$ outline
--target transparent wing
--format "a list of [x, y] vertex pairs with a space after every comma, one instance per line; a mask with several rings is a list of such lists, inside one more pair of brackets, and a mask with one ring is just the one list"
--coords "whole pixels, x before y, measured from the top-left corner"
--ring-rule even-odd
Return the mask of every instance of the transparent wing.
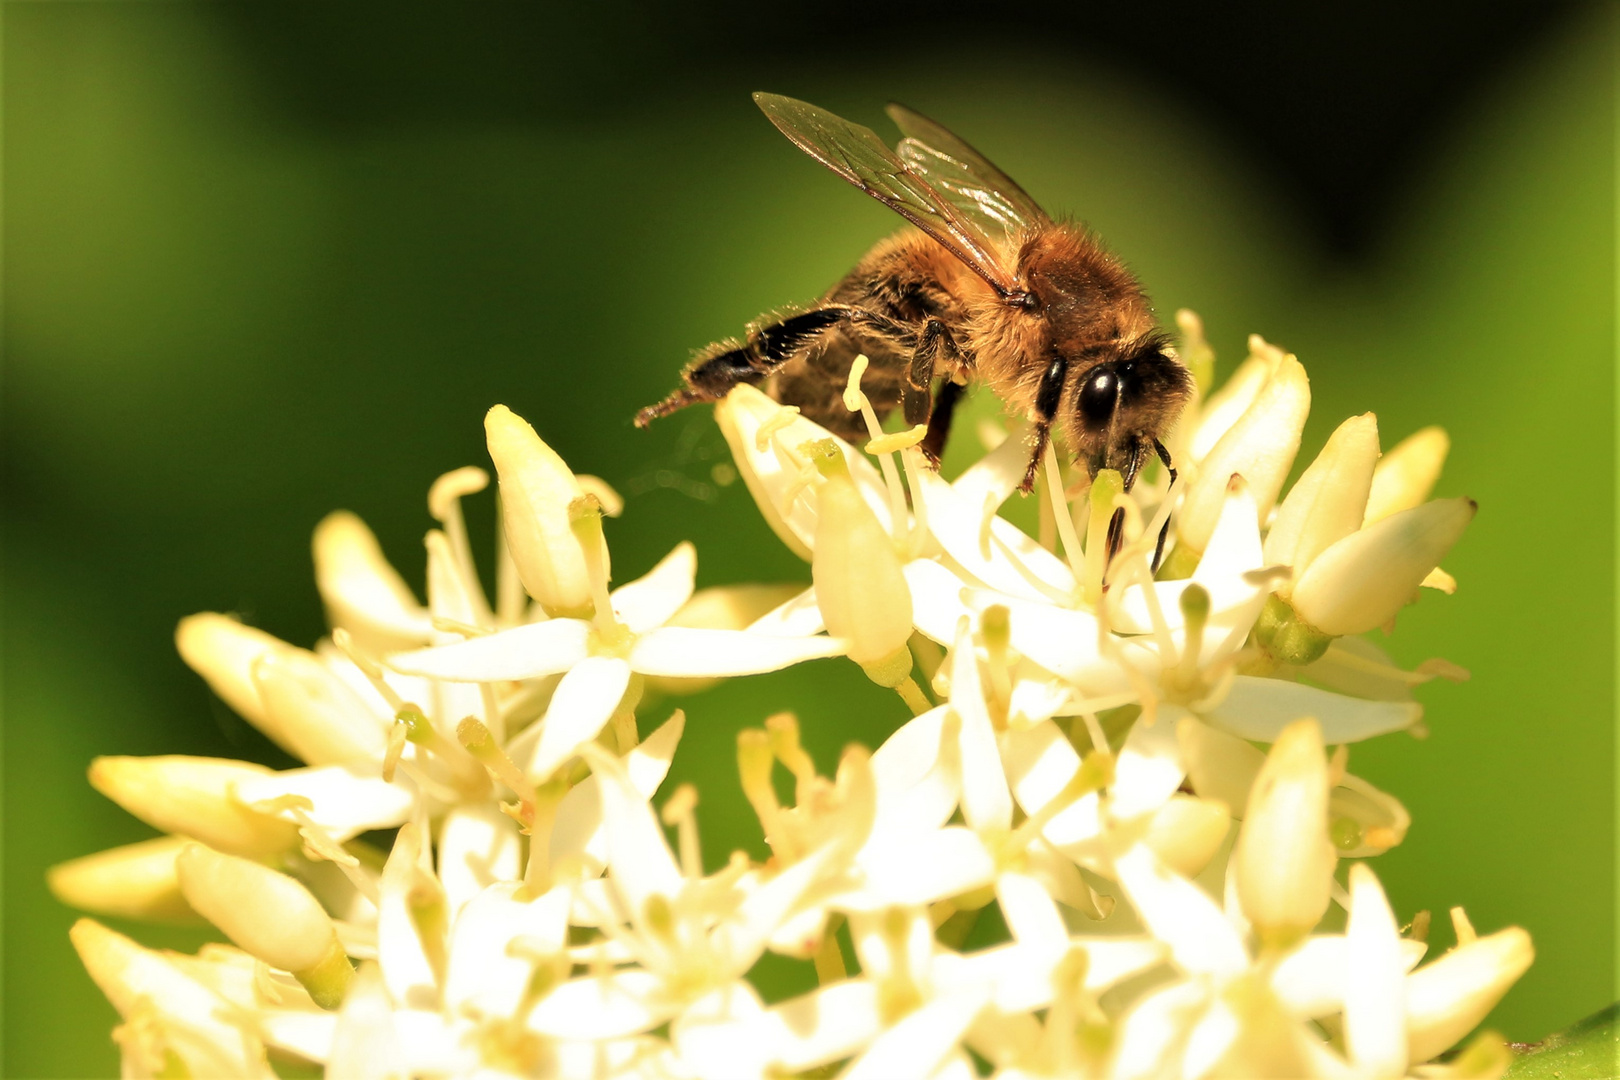
[[947, 198], [959, 212], [986, 231], [998, 228], [1010, 235], [1051, 220], [1038, 204], [1011, 178], [963, 140], [938, 123], [902, 105], [891, 103], [886, 111], [906, 137], [898, 144], [898, 155], [912, 173], [919, 176]]
[[802, 150], [857, 187], [895, 211], [943, 245], [1004, 296], [1018, 291], [1015, 274], [1004, 264], [995, 243], [948, 198], [898, 156], [874, 132], [807, 103], [780, 95], [756, 93], [753, 98], [772, 123]]

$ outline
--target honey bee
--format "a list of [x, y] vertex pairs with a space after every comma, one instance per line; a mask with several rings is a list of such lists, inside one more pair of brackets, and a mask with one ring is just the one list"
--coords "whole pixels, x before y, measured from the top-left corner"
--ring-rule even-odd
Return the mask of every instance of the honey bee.
[[[684, 368], [682, 388], [636, 415], [638, 427], [692, 404], [721, 399], [737, 383], [761, 384], [773, 397], [853, 442], [866, 437], [861, 418], [845, 410], [840, 396], [857, 353], [869, 358], [863, 389], [881, 418], [899, 407], [908, 425], [928, 425], [921, 447], [936, 466], [955, 410], [969, 380], [981, 378], [1014, 410], [1032, 420], [1034, 439], [1021, 490], [1031, 491], [1054, 425], [1077, 462], [1093, 477], [1102, 468], [1118, 469], [1128, 490], [1145, 464], [1156, 454], [1175, 481], [1173, 465], [1161, 439], [1192, 393], [1193, 380], [1170, 348], [1138, 281], [1079, 224], [1051, 219], [1015, 181], [946, 128], [905, 107], [890, 104], [887, 111], [904, 136], [892, 151], [874, 131], [793, 98], [758, 92], [753, 98], [775, 126], [803, 151], [904, 218], [911, 226], [880, 242], [814, 306], [766, 315], [747, 328], [746, 337], [713, 343]], [[1109, 550], [1119, 543], [1115, 520]]]

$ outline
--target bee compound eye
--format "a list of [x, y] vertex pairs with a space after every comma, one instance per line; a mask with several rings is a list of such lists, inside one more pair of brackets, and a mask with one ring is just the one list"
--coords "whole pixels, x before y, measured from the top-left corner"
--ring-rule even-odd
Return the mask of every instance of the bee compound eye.
[[1078, 405], [1083, 419], [1093, 426], [1101, 426], [1107, 423], [1114, 413], [1119, 394], [1119, 377], [1111, 367], [1099, 367], [1088, 375], [1080, 391]]

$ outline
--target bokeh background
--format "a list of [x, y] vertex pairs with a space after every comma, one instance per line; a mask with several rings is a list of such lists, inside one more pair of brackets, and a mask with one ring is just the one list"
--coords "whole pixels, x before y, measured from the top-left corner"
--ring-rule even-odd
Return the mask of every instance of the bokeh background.
[[[1491, 1021], [1514, 1039], [1532, 1039], [1596, 1010], [1615, 997], [1614, 480], [1614, 18], [1608, 5], [1501, 3], [1475, 9], [1373, 2], [1337, 19], [1284, 5], [962, 4], [881, 10], [838, 0], [770, 14], [761, 4], [404, 7], [364, 4], [6, 3], [4, 21], [3, 639], [5, 1076], [115, 1076], [111, 1010], [78, 966], [41, 875], [50, 863], [150, 834], [88, 787], [83, 772], [93, 754], [193, 753], [292, 764], [207, 692], [172, 652], [174, 622], [194, 610], [224, 610], [304, 645], [324, 630], [307, 555], [311, 526], [336, 506], [358, 511], [411, 580], [420, 582], [427, 484], [443, 470], [485, 461], [480, 417], [496, 401], [526, 415], [578, 470], [600, 473], [630, 498], [609, 534], [620, 575], [637, 575], [682, 537], [698, 542], [701, 584], [809, 578], [759, 521], [743, 489], [711, 482], [725, 449], [700, 409], [639, 433], [627, 418], [669, 389], [686, 354], [774, 305], [814, 297], [896, 222], [786, 144], [748, 102], [753, 88], [790, 92], [881, 128], [883, 101], [901, 98], [964, 133], [1051, 208], [1084, 217], [1139, 271], [1162, 310], [1198, 309], [1228, 372], [1254, 331], [1297, 352], [1312, 375], [1315, 405], [1303, 460], [1343, 416], [1375, 409], [1388, 444], [1431, 421], [1450, 429], [1455, 446], [1440, 492], [1478, 498], [1481, 514], [1448, 564], [1462, 588], [1409, 609], [1387, 646], [1406, 664], [1439, 654], [1473, 669], [1472, 682], [1424, 688], [1430, 738], [1390, 737], [1354, 748], [1352, 767], [1405, 800], [1416, 820], [1407, 843], [1376, 862], [1401, 917], [1462, 903], [1482, 930], [1520, 922], [1534, 933], [1540, 959]], [[905, 714], [842, 661], [826, 661], [693, 697], [675, 777], [699, 779], [707, 857], [758, 844], [734, 782], [734, 732], [781, 708], [797, 709], [823, 770], [852, 738], [875, 746]], [[194, 949], [198, 931], [139, 928], [143, 941]], [[474, 538], [492, 543], [489, 503], [472, 500]]]

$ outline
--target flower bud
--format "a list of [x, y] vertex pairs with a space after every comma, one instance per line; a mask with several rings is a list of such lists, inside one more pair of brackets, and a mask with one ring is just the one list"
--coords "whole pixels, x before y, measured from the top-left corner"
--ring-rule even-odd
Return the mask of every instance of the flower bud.
[[1153, 813], [1143, 840], [1167, 867], [1188, 879], [1197, 876], [1216, 854], [1226, 837], [1232, 817], [1224, 803], [1190, 796], [1177, 792]]
[[1420, 430], [1398, 444], [1381, 458], [1375, 470], [1363, 524], [1370, 524], [1398, 512], [1418, 506], [1427, 499], [1439, 476], [1449, 450], [1449, 437], [1442, 427], [1432, 426]]
[[198, 844], [191, 844], [176, 858], [176, 868], [186, 901], [242, 949], [275, 968], [286, 970], [297, 976], [323, 1008], [336, 1008], [353, 972], [337, 938], [333, 922], [306, 887], [294, 879], [251, 860], [221, 854]]
[[1298, 615], [1326, 634], [1341, 635], [1360, 633], [1387, 624], [1411, 599], [1424, 579], [1459, 539], [1478, 508], [1471, 499], [1437, 500], [1391, 515], [1342, 539], [1320, 554], [1294, 586], [1291, 602]]
[[527, 422], [499, 404], [488, 411], [485, 422], [488, 449], [499, 476], [504, 532], [508, 547], [526, 591], [553, 616], [588, 617], [594, 610], [585, 556], [570, 526], [569, 505], [585, 493], [567, 465], [537, 434]]
[[1249, 340], [1250, 354], [1226, 380], [1221, 386], [1208, 396], [1199, 409], [1198, 423], [1189, 440], [1188, 447], [1193, 463], [1201, 461], [1249, 407], [1286, 354], [1257, 335], [1251, 335]]
[[817, 493], [817, 517], [812, 572], [816, 598], [830, 635], [849, 641], [848, 654], [880, 685], [897, 686], [910, 675], [911, 661], [907, 643], [912, 631], [912, 600], [899, 557], [890, 537], [860, 493], [845, 467], [842, 454], [835, 451], [820, 461], [826, 475]]
[[1410, 1061], [1423, 1062], [1449, 1048], [1484, 1019], [1535, 958], [1530, 935], [1520, 927], [1510, 927], [1458, 947], [1408, 976], [1406, 987], [1406, 1024]]
[[272, 770], [255, 764], [221, 759], [178, 756], [154, 757], [98, 757], [89, 768], [90, 785], [130, 813], [164, 832], [181, 834], [223, 851], [252, 858], [271, 857], [291, 849], [298, 841], [296, 825], [247, 808], [235, 798], [237, 784], [273, 775]]
[[159, 1055], [171, 1054], [180, 1060], [160, 1075], [268, 1077], [272, 1075], [264, 1050], [249, 1021], [231, 1022], [232, 1011], [218, 994], [173, 963], [169, 958], [87, 918], [74, 923], [69, 936], [93, 981], [126, 1021], [135, 1021], [143, 1015], [156, 1018], [160, 1033], [173, 1036], [156, 1049]]
[[52, 866], [47, 872], [47, 883], [53, 895], [65, 905], [99, 914], [138, 920], [178, 923], [197, 922], [197, 915], [181, 895], [175, 865], [176, 856], [190, 841], [184, 837], [168, 836], [109, 849]]
[[237, 713], [285, 749], [290, 749], [267, 717], [252, 678], [253, 665], [261, 656], [293, 647], [267, 633], [244, 625], [232, 616], [205, 612], [183, 618], [176, 629], [176, 646], [184, 662], [205, 679], [211, 689]]
[[1198, 476], [1190, 486], [1181, 509], [1178, 532], [1182, 541], [1200, 552], [1207, 545], [1226, 498], [1227, 485], [1231, 475], [1240, 473], [1248, 483], [1262, 522], [1274, 503], [1296, 455], [1310, 403], [1309, 381], [1299, 361], [1290, 356], [1282, 359], [1250, 404], [1199, 465]]
[[1361, 527], [1375, 466], [1379, 459], [1377, 422], [1372, 412], [1348, 419], [1337, 428], [1315, 460], [1306, 468], [1280, 506], [1265, 543], [1265, 559], [1268, 564], [1292, 566], [1295, 582], [1324, 549]]
[[358, 516], [344, 510], [328, 514], [316, 527], [312, 542], [317, 587], [326, 607], [330, 626], [347, 630], [363, 650], [382, 653], [426, 645], [432, 630], [430, 618], [396, 570], [389, 564], [372, 532]]
[[253, 679], [270, 723], [280, 732], [290, 751], [312, 766], [381, 763], [386, 751], [386, 725], [348, 685], [312, 652], [288, 647], [260, 657], [253, 666]]
[[1312, 930], [1327, 909], [1337, 856], [1328, 834], [1329, 777], [1320, 730], [1315, 720], [1296, 721], [1282, 731], [1261, 768], [1248, 801], [1246, 816], [1234, 852], [1237, 892], [1244, 912], [1266, 944], [1284, 948]]

